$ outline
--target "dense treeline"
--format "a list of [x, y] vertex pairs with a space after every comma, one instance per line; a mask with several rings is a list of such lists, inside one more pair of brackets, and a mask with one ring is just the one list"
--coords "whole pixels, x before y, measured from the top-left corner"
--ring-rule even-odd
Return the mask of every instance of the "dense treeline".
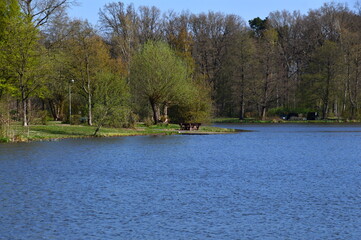
[[55, 120], [70, 121], [69, 114], [72, 110], [73, 121], [86, 120], [89, 125], [129, 126], [136, 121], [151, 118], [155, 121], [205, 121], [211, 113], [215, 116], [246, 118], [250, 117], [263, 119], [293, 112], [298, 113], [319, 112], [321, 118], [336, 117], [347, 119], [360, 119], [361, 95], [360, 91], [361, 65], [361, 9], [358, 5], [351, 9], [345, 4], [329, 3], [304, 15], [299, 12], [278, 11], [270, 13], [266, 19], [255, 18], [246, 22], [239, 16], [212, 12], [199, 14], [170, 12], [162, 13], [155, 7], [142, 7], [135, 9], [133, 5], [126, 5], [119, 1], [105, 5], [99, 13], [99, 30], [86, 21], [69, 19], [65, 11], [75, 2], [69, 0], [5, 0], [0, 3], [0, 116], [3, 130], [14, 120], [22, 121], [25, 125], [50, 116]]

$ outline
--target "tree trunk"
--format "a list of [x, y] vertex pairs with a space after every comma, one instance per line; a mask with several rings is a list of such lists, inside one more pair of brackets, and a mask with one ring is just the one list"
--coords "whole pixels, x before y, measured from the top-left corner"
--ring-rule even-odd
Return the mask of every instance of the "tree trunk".
[[91, 86], [90, 72], [89, 68], [88, 57], [87, 59], [86, 67], [87, 79], [87, 85], [88, 103], [88, 125], [90, 126], [94, 125], [92, 123], [92, 103]]
[[351, 74], [351, 70], [350, 70], [351, 68], [349, 63], [347, 63], [347, 78], [346, 76], [347, 81], [345, 82], [343, 98], [342, 111], [342, 113], [345, 113], [347, 108], [347, 104], [348, 94], [350, 91]]
[[49, 108], [51, 113], [54, 120], [54, 121], [58, 121], [60, 117], [60, 107], [58, 107], [55, 101], [49, 99], [48, 102]]
[[262, 106], [262, 120], [265, 121], [266, 119], [266, 114], [267, 110], [265, 106]]
[[244, 95], [245, 91], [244, 89], [245, 85], [244, 87], [245, 79], [245, 74], [243, 73], [244, 71], [243, 66], [241, 69], [242, 72], [241, 77], [241, 90], [240, 107], [240, 112], [239, 119], [242, 120], [244, 119], [245, 108]]
[[24, 91], [22, 91], [22, 100], [23, 116], [23, 126], [28, 126], [28, 113], [27, 115], [28, 110], [27, 99]]
[[330, 93], [331, 75], [331, 68], [329, 63], [327, 72], [326, 87], [325, 92], [323, 100], [323, 108], [322, 112], [323, 116], [323, 119], [326, 119], [328, 114], [329, 105], [330, 97]]
[[27, 121], [29, 126], [31, 122], [32, 121], [32, 117], [30, 113], [32, 112], [32, 103], [30, 98], [27, 98], [26, 103], [27, 101]]
[[48, 99], [48, 103], [50, 112], [54, 121], [58, 120], [56, 118], [56, 110], [54, 109], [53, 102], [52, 100]]
[[163, 118], [165, 118], [161, 120], [163, 120], [163, 123], [168, 123], [168, 103], [166, 102], [164, 103], [163, 114]]
[[161, 115], [161, 113], [159, 105], [156, 105], [157, 115], [157, 122], [159, 123]]
[[359, 93], [358, 95], [359, 87], [359, 61], [358, 61], [354, 64], [356, 64], [355, 77], [355, 91], [354, 96], [355, 102], [354, 107], [355, 105], [355, 113], [353, 114], [353, 118], [356, 118], [356, 114], [358, 113], [359, 104], [358, 103], [358, 97]]
[[91, 95], [92, 94], [88, 93], [88, 125], [92, 126], [92, 102]]
[[150, 103], [152, 108], [153, 114], [153, 119], [155, 124], [158, 124], [159, 116], [159, 109], [155, 102], [155, 101], [150, 99]]
[[269, 66], [267, 65], [266, 75], [265, 76], [263, 90], [263, 96], [261, 108], [262, 108], [262, 119], [263, 121], [266, 120], [266, 116], [267, 108], [269, 103], [268, 99], [269, 93], [269, 83], [270, 79]]
[[325, 119], [327, 118], [327, 116], [329, 105], [328, 99], [326, 99], [323, 104], [322, 111], [322, 118]]
[[99, 131], [101, 127], [101, 125], [98, 125], [93, 135], [94, 136], [96, 136]]
[[241, 98], [240, 107], [240, 112], [239, 119], [242, 120], [244, 119], [245, 107], [244, 99], [244, 95], [242, 94]]

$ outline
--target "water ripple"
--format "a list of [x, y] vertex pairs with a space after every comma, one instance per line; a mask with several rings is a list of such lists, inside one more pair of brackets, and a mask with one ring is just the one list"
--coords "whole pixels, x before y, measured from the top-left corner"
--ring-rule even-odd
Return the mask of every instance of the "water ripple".
[[360, 136], [354, 134], [360, 131], [361, 126], [313, 126], [245, 125], [248, 129], [258, 131], [229, 135], [140, 137], [101, 139], [77, 139], [52, 142], [0, 145], [0, 239], [358, 239], [361, 234], [361, 161]]

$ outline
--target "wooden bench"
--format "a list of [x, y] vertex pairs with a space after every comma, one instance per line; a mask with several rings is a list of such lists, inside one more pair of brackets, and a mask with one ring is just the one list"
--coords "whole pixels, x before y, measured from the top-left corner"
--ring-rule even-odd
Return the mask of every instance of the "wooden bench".
[[199, 128], [201, 125], [201, 123], [181, 123], [179, 124], [182, 131], [183, 130], [188, 130], [190, 131], [195, 130], [199, 130]]

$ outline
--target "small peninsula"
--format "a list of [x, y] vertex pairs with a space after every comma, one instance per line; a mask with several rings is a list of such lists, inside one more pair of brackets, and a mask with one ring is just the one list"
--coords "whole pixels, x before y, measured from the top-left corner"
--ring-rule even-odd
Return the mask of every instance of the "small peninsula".
[[206, 126], [201, 126], [199, 130], [193, 131], [181, 131], [179, 125], [175, 124], [162, 124], [147, 126], [145, 124], [141, 123], [136, 124], [134, 128], [101, 128], [95, 136], [94, 133], [97, 127], [84, 125], [74, 125], [64, 124], [58, 121], [51, 121], [46, 125], [32, 125], [28, 127], [24, 127], [19, 125], [13, 127], [8, 135], [10, 137], [0, 139], [0, 142], [19, 142], [42, 141], [50, 141], [62, 139], [73, 138], [107, 137], [135, 136], [148, 135], [199, 135], [220, 134], [235, 133], [240, 131], [233, 129]]

